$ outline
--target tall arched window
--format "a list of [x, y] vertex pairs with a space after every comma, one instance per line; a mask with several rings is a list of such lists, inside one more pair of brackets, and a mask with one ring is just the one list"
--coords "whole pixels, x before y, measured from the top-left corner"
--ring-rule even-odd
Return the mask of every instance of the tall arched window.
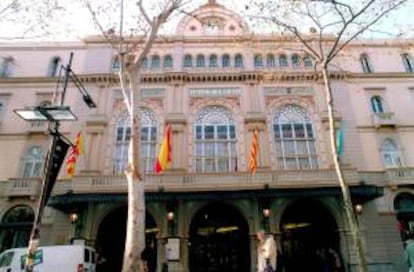
[[141, 68], [146, 69], [144, 68], [148, 68], [148, 60], [146, 57], [142, 59], [141, 64]]
[[259, 67], [263, 67], [263, 59], [261, 54], [258, 54], [254, 56], [254, 67], [258, 68]]
[[205, 67], [205, 59], [204, 55], [200, 54], [198, 56], [197, 54], [196, 65], [198, 67]]
[[31, 147], [25, 156], [24, 160], [23, 171], [23, 177], [41, 177], [42, 173], [42, 169], [44, 161], [45, 155], [43, 150], [42, 147], [38, 146], [33, 146], [35, 147]]
[[222, 57], [222, 67], [230, 67], [231, 63], [230, 65], [230, 56], [228, 54], [224, 54]]
[[[156, 146], [157, 124], [155, 116], [149, 109], [143, 108], [140, 111], [140, 129], [141, 127], [140, 136], [140, 170], [145, 173], [149, 173], [153, 172], [156, 155]], [[116, 130], [115, 148], [113, 166], [113, 174], [119, 174], [123, 173], [127, 165], [128, 159], [128, 153], [129, 143], [131, 135], [130, 119], [129, 114], [125, 113], [118, 119]]]
[[120, 61], [118, 56], [116, 56], [112, 58], [111, 63], [111, 67], [112, 71], [118, 71], [120, 68]]
[[313, 67], [313, 63], [311, 57], [309, 56], [305, 56], [303, 60], [304, 64], [304, 66], [306, 69], [311, 68]]
[[1, 221], [0, 228], [0, 253], [4, 250], [9, 248], [22, 247], [27, 247], [29, 239], [32, 226], [34, 219], [34, 214], [33, 210], [29, 207], [25, 205], [19, 205], [12, 208], [6, 212]]
[[163, 67], [166, 68], [172, 68], [173, 66], [173, 60], [171, 55], [166, 55], [165, 57], [164, 55]]
[[275, 59], [274, 55], [272, 54], [267, 54], [266, 59], [266, 63], [267, 67], [274, 67], [276, 66]]
[[151, 68], [160, 68], [160, 57], [158, 55], [154, 55], [153, 57], [152, 55], [151, 62]]
[[402, 165], [401, 159], [400, 157], [400, 153], [396, 144], [393, 140], [389, 139], [385, 139], [383, 143], [381, 148], [382, 152], [383, 161], [386, 168], [392, 168], [401, 167]]
[[411, 73], [414, 72], [414, 64], [412, 59], [410, 55], [408, 54], [403, 54], [402, 57], [402, 61], [406, 71], [407, 72]]
[[48, 72], [48, 76], [51, 77], [55, 77], [59, 68], [61, 62], [61, 58], [59, 57], [55, 57], [53, 58], [52, 58], [49, 64]]
[[300, 63], [300, 58], [298, 54], [293, 54], [291, 57], [292, 68], [293, 67], [295, 68], [299, 67]]
[[212, 67], [216, 67], [218, 66], [217, 61], [217, 55], [213, 54], [214, 55], [210, 55], [209, 60], [209, 66]]
[[237, 156], [236, 145], [237, 141], [235, 127], [235, 123], [231, 113], [227, 108], [220, 106], [211, 106], [203, 108], [198, 114], [195, 124], [195, 172], [225, 172], [234, 171], [237, 166]]
[[283, 54], [279, 56], [279, 66], [282, 67], [287, 67], [288, 65], [288, 63], [286, 55]]
[[237, 54], [235, 57], [235, 64], [234, 62], [235, 67], [243, 67], [243, 56], [241, 54]]
[[12, 71], [11, 67], [14, 61], [14, 58], [10, 56], [8, 57], [0, 57], [0, 77], [7, 77], [11, 76], [12, 72], [11, 69]]
[[191, 55], [185, 55], [184, 60], [184, 67], [191, 67], [193, 66], [193, 62], [192, 57]]
[[284, 169], [288, 170], [293, 169], [315, 169], [318, 167], [314, 133], [311, 121], [306, 111], [301, 106], [291, 104], [284, 106], [278, 110], [273, 120], [273, 128], [276, 151], [277, 161], [279, 169]]
[[383, 113], [384, 111], [384, 107], [382, 99], [380, 96], [376, 95], [376, 96], [371, 97], [371, 107], [373, 112], [376, 113]]
[[360, 61], [362, 69], [364, 73], [372, 73], [373, 71], [372, 67], [367, 54], [361, 54], [360, 57]]

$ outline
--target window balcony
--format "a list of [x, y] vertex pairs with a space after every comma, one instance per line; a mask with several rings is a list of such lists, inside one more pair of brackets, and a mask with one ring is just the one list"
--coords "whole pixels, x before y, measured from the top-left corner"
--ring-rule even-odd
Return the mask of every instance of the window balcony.
[[414, 168], [400, 167], [401, 168], [397, 168], [387, 169], [386, 171], [387, 177], [389, 181], [390, 185], [397, 186], [410, 186], [414, 185]]
[[7, 185], [3, 187], [5, 187], [4, 196], [11, 198], [12, 197], [25, 197], [36, 198], [38, 197], [40, 193], [41, 183], [41, 179], [39, 178], [14, 178], [7, 181]]
[[397, 124], [395, 117], [393, 112], [380, 112], [372, 114], [372, 122], [375, 128], [388, 127], [395, 127]]

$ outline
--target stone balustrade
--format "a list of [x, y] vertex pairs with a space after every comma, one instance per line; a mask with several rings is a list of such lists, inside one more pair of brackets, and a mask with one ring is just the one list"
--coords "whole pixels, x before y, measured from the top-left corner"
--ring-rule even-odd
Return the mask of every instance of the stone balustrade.
[[[250, 190], [268, 188], [303, 188], [326, 187], [338, 187], [338, 181], [334, 169], [322, 169], [318, 170], [294, 170], [272, 171], [258, 171], [254, 176], [247, 172], [215, 173], [178, 173], [170, 172], [166, 174], [148, 174], [144, 176], [145, 187], [146, 191], [153, 192], [159, 191], [176, 192], [206, 191], [217, 190]], [[76, 176], [71, 180], [58, 180], [54, 188], [53, 194], [64, 194], [70, 192], [77, 194], [112, 193], [127, 193], [127, 181], [124, 175], [112, 176], [99, 175], [97, 176]], [[345, 181], [350, 185], [367, 185], [390, 186], [414, 184], [414, 168], [401, 168], [384, 171], [372, 171], [358, 172], [354, 169], [344, 169]], [[0, 182], [1, 195], [8, 197], [37, 197], [40, 192], [41, 179], [28, 178], [16, 178]]]

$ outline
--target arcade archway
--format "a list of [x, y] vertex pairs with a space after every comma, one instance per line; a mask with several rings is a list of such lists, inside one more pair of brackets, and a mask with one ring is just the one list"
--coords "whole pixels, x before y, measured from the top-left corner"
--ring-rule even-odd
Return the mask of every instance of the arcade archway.
[[227, 204], [221, 203], [213, 203], [199, 210], [192, 220], [190, 227], [189, 260], [189, 270], [192, 272], [246, 272], [250, 271], [250, 253], [249, 232], [247, 222], [240, 212], [235, 208]]
[[[97, 237], [96, 246], [97, 252], [106, 259], [105, 265], [97, 268], [97, 272], [120, 272], [122, 267], [122, 263], [125, 243], [127, 214], [127, 207], [125, 206], [116, 209], [111, 212], [104, 218], [99, 227]], [[147, 211], [146, 216], [146, 244], [153, 242], [155, 246], [157, 245], [156, 240], [156, 235], [158, 230], [155, 222], [152, 216]], [[157, 252], [156, 247], [154, 251]]]
[[6, 212], [1, 221], [0, 226], [0, 253], [4, 250], [9, 248], [18, 247], [23, 247], [28, 245], [30, 234], [34, 219], [34, 214], [33, 210], [29, 206], [23, 205], [17, 205]]
[[281, 240], [282, 246], [283, 265], [286, 272], [309, 271], [322, 271], [321, 266], [325, 267], [340, 266], [343, 268], [339, 244], [340, 239], [337, 224], [334, 218], [324, 205], [319, 202], [307, 199], [298, 201], [287, 208], [282, 217], [280, 228], [282, 232]]

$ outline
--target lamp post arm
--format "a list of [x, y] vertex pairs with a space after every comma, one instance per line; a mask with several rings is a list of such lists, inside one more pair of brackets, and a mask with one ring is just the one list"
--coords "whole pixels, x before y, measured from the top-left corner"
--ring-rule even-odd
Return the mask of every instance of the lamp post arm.
[[69, 79], [70, 75], [72, 62], [74, 53], [72, 52], [71, 51], [69, 61], [67, 65], [64, 69], [65, 69], [65, 77], [63, 85], [63, 89], [62, 91], [60, 105], [63, 105], [64, 103], [65, 96]]

